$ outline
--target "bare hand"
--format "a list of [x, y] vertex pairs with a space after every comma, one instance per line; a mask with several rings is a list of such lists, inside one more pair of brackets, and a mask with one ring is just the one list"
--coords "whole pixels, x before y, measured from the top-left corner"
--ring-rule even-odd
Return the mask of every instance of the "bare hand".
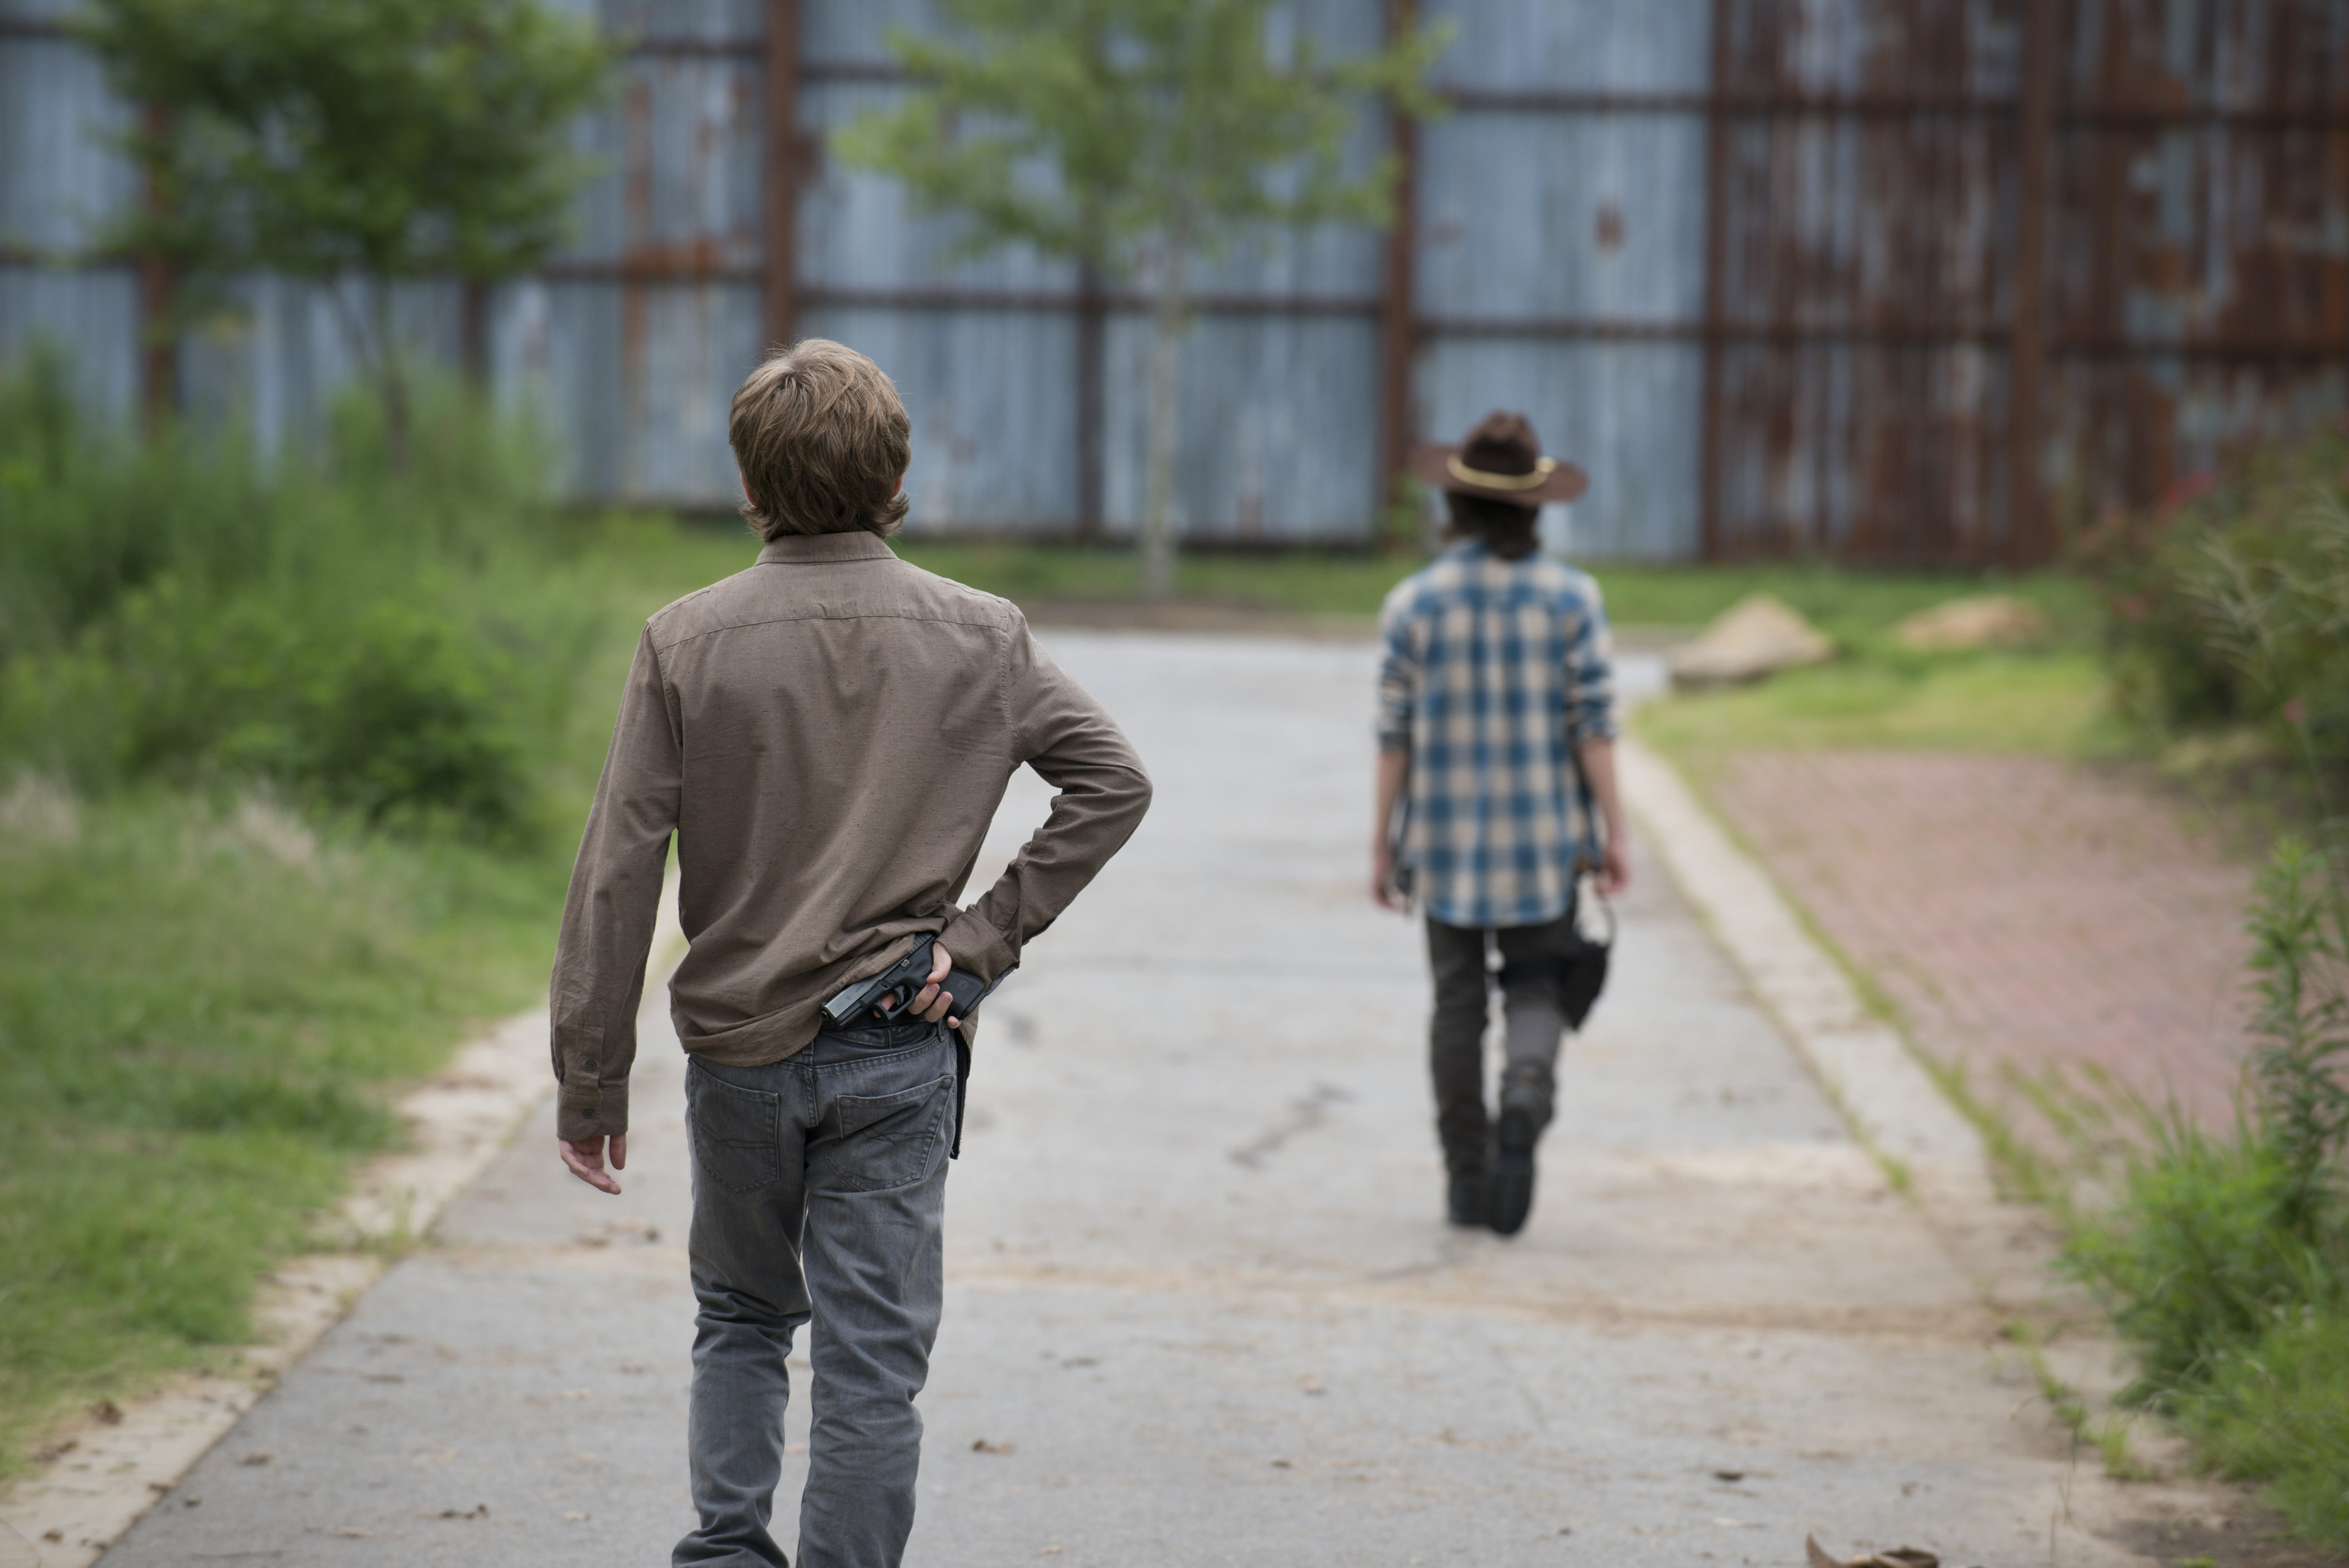
[[896, 1016], [918, 1018], [933, 1024], [943, 1019], [951, 1027], [957, 1027], [962, 1020], [947, 1015], [954, 998], [942, 986], [952, 968], [951, 956], [943, 944], [933, 942], [933, 967], [924, 989]]
[[1630, 873], [1627, 845], [1619, 835], [1609, 838], [1602, 850], [1601, 863], [1592, 878], [1594, 889], [1602, 896], [1611, 897], [1619, 893], [1630, 884]]
[[[558, 1139], [558, 1148], [563, 1163], [577, 1178], [601, 1191], [617, 1196], [622, 1190], [618, 1183], [605, 1169], [606, 1138], [601, 1136], [579, 1140]], [[614, 1170], [625, 1169], [626, 1156], [626, 1134], [619, 1134], [609, 1137], [610, 1168]]]
[[1371, 898], [1379, 908], [1400, 912], [1407, 908], [1406, 901], [1398, 895], [1394, 886], [1394, 856], [1391, 845], [1382, 840], [1373, 844], [1371, 851]]

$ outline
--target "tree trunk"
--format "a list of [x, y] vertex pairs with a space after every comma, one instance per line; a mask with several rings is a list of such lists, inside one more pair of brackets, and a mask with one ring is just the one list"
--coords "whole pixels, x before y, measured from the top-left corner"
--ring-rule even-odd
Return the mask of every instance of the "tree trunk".
[[1187, 215], [1178, 212], [1165, 233], [1166, 253], [1159, 270], [1154, 304], [1154, 327], [1147, 388], [1147, 436], [1143, 510], [1140, 539], [1142, 593], [1146, 601], [1160, 602], [1173, 596], [1175, 579], [1176, 545], [1170, 515], [1179, 423], [1179, 376], [1182, 342], [1187, 322], [1186, 271], [1190, 230]]
[[391, 310], [391, 286], [388, 279], [378, 277], [370, 281], [372, 327], [375, 343], [378, 388], [384, 413], [387, 461], [392, 473], [404, 475], [409, 468], [411, 422], [409, 392]]

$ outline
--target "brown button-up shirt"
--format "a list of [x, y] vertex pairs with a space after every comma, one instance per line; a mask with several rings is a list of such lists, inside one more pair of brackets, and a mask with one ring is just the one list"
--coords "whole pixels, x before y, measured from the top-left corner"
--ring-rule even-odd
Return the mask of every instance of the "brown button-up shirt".
[[[815, 1036], [822, 1003], [848, 983], [887, 968], [928, 933], [937, 933], [958, 966], [989, 980], [1019, 961], [1023, 944], [1052, 921], [1135, 830], [1152, 791], [1137, 755], [1109, 715], [1039, 648], [1016, 607], [902, 563], [878, 536], [864, 533], [784, 537], [766, 545], [751, 568], [669, 605], [646, 624], [566, 898], [551, 997], [559, 1137], [575, 1139], [626, 1131], [636, 1013], [670, 836], [678, 836], [681, 924], [690, 946], [671, 983], [672, 1014], [686, 1051], [725, 1064], [761, 1064], [793, 1054]], [[956, 907], [1010, 775], [1025, 763], [1059, 790], [1046, 822], [994, 886], [968, 909]]]

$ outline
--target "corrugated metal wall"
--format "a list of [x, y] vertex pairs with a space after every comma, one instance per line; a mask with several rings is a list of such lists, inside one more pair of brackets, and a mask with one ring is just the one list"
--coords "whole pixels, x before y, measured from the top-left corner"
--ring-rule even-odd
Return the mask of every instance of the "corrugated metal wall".
[[[1568, 528], [1578, 554], [1648, 559], [1817, 554], [1891, 564], [2044, 559], [2063, 519], [2107, 502], [2143, 504], [2249, 434], [2289, 429], [2349, 400], [2349, 10], [2337, 0], [1420, 0], [1459, 29], [1437, 76], [1454, 111], [1419, 130], [1365, 123], [1360, 153], [1409, 152], [1403, 241], [1360, 231], [1278, 236], [1211, 269], [1186, 359], [1177, 510], [1193, 539], [1357, 541], [1377, 525], [1386, 462], [1405, 438], [1452, 435], [1495, 405], [1519, 408], [1594, 480]], [[476, 354], [499, 389], [547, 410], [579, 496], [718, 510], [734, 499], [725, 404], [778, 322], [852, 342], [892, 371], [916, 418], [916, 529], [1122, 536], [1138, 514], [1147, 323], [1138, 296], [1030, 254], [949, 262], [950, 226], [913, 218], [890, 182], [828, 165], [822, 133], [905, 90], [882, 42], [888, 26], [929, 25], [919, 0], [568, 0], [632, 43], [612, 105], [580, 131], [605, 169], [580, 202], [579, 239], [540, 277], [469, 298], [454, 283], [403, 290], [400, 317], [419, 346], [452, 359]], [[138, 189], [104, 139], [125, 124], [91, 61], [55, 27], [67, 0], [0, 0], [0, 354], [40, 329], [71, 344], [91, 402], [127, 414], [140, 395], [140, 283], [127, 263], [74, 265]], [[352, 362], [335, 292], [263, 278], [245, 286], [243, 317], [197, 335], [178, 356], [181, 400], [198, 414], [240, 410], [267, 442], [303, 439]], [[1338, 54], [1375, 47], [1393, 0], [1298, 0], [1282, 16]]]
[[[1708, 544], [1723, 556], [1819, 554], [1884, 564], [1971, 564], [2045, 558], [2064, 524], [2107, 504], [2142, 506], [2251, 438], [2293, 432], [2349, 399], [2349, 7], [2330, 0], [1724, 0], [1717, 64], [1718, 361], [1711, 419], [1719, 434]], [[2039, 171], [2028, 153], [2034, 90], [2044, 130]], [[2023, 252], [2036, 251], [2034, 275], [2017, 271]]]
[[1699, 550], [1701, 327], [1704, 303], [1705, 120], [1699, 108], [1708, 82], [1709, 0], [1448, 0], [1459, 36], [1436, 72], [1455, 109], [1420, 134], [1413, 296], [1423, 331], [1413, 385], [1417, 429], [1450, 440], [1495, 406], [1525, 410], [1549, 447], [1588, 470], [1591, 488], [1572, 511], [1568, 538], [1574, 552], [1601, 557], [1688, 558]]

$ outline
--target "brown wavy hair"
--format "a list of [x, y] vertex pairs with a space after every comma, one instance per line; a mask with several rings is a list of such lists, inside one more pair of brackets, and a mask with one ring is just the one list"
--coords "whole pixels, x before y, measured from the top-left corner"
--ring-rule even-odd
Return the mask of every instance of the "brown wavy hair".
[[740, 510], [762, 538], [865, 531], [886, 537], [903, 523], [910, 504], [898, 487], [910, 458], [910, 421], [893, 382], [871, 359], [833, 341], [810, 337], [766, 359], [739, 388], [730, 405], [729, 437], [748, 496]]
[[1447, 491], [1444, 495], [1449, 514], [1448, 537], [1479, 540], [1503, 560], [1513, 562], [1532, 555], [1538, 545], [1537, 525], [1540, 509], [1480, 496]]

